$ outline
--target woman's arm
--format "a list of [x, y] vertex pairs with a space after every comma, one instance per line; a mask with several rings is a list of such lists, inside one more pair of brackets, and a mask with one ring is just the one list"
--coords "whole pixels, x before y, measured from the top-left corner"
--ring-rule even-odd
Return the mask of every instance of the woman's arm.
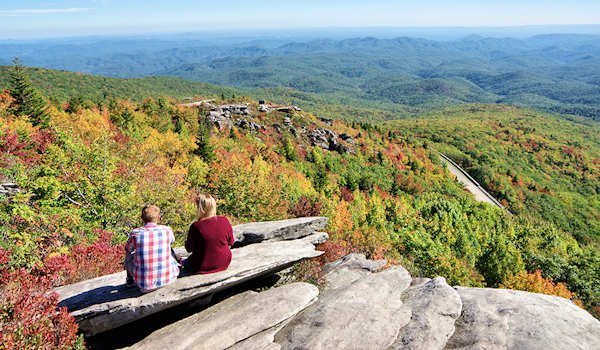
[[192, 253], [194, 250], [194, 238], [196, 230], [193, 224], [192, 224], [189, 229], [185, 245], [185, 248], [187, 252]]
[[228, 240], [228, 244], [230, 247], [234, 245], [235, 241], [233, 234], [233, 230], [231, 225], [228, 219], [227, 218], [227, 222], [228, 228], [227, 226]]

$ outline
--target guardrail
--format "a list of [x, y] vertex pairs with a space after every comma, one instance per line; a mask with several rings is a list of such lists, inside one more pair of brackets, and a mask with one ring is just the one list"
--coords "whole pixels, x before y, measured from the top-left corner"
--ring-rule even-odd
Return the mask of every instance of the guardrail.
[[440, 152], [438, 152], [443, 159], [448, 162], [457, 169], [483, 193], [487, 197], [498, 207], [506, 211], [508, 214], [513, 215], [510, 211], [503, 206], [499, 201], [490, 194], [473, 178], [469, 174], [450, 158]]

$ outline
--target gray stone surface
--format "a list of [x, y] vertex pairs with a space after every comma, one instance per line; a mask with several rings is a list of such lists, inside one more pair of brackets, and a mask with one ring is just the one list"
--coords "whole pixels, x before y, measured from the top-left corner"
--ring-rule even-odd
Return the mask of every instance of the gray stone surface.
[[390, 349], [417, 350], [430, 350], [443, 349], [455, 330], [454, 323], [461, 313], [462, 303], [458, 293], [448, 285], [442, 276], [431, 280], [427, 279], [421, 283], [414, 285], [405, 292], [402, 297], [405, 304], [411, 311], [412, 316], [409, 323], [401, 328], [396, 340]]
[[272, 328], [294, 316], [315, 301], [318, 295], [318, 290], [315, 286], [305, 283], [293, 283], [281, 287], [270, 289], [261, 293], [247, 292], [234, 296], [203, 311], [158, 330], [130, 348], [137, 350], [167, 349], [171, 350], [198, 349], [216, 350], [229, 348], [240, 342], [236, 348], [243, 349], [271, 347], [272, 334], [264, 331]]
[[299, 315], [275, 335], [275, 343], [280, 344], [282, 349], [386, 349], [394, 342], [401, 326], [408, 323], [411, 315], [410, 310], [403, 303], [401, 298], [402, 292], [409, 287], [411, 280], [410, 276], [405, 269], [399, 266], [395, 266], [374, 274], [364, 270], [367, 275], [346, 285], [337, 285], [333, 288], [329, 287], [323, 292], [318, 301]]
[[18, 185], [14, 183], [6, 182], [8, 183], [0, 183], [0, 196], [9, 196], [18, 193], [20, 190]]
[[348, 285], [381, 269], [386, 264], [386, 260], [379, 260], [377, 261], [366, 259], [363, 254], [357, 254], [351, 253], [335, 261], [325, 265], [323, 267], [324, 276], [327, 282], [327, 287], [333, 289]]
[[276, 221], [250, 223], [233, 226], [235, 240], [242, 242], [247, 238], [244, 236], [253, 235], [261, 236], [263, 240], [291, 240], [307, 236], [316, 231], [324, 229], [329, 219], [325, 217], [307, 217], [303, 218], [298, 218]]
[[315, 233], [310, 236], [315, 238], [311, 240], [312, 245], [313, 244], [316, 245], [322, 244], [329, 240], [329, 235], [325, 232], [315, 232]]
[[273, 241], [250, 245], [232, 250], [232, 261], [228, 270], [208, 275], [195, 275], [177, 279], [174, 283], [147, 294], [142, 295], [136, 288], [125, 286], [125, 271], [61, 287], [55, 289], [59, 296], [60, 306], [66, 306], [79, 324], [81, 330], [87, 335], [94, 335], [120, 326], [168, 308], [206, 296], [254, 278], [282, 270], [303, 259], [319, 256], [322, 252], [316, 250], [312, 242], [321, 235], [317, 234], [300, 239], [285, 241]]
[[600, 349], [600, 322], [568, 300], [560, 297], [503, 289], [471, 288], [457, 287], [456, 289], [462, 300], [463, 305], [462, 314], [455, 324], [456, 330], [447, 345], [446, 349], [480, 350], [520, 349], [535, 350], [596, 350]]

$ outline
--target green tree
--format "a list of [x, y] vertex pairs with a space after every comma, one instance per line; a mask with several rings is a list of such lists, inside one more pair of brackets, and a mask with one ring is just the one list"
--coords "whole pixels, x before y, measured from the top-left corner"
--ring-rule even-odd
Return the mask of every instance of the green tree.
[[298, 158], [294, 144], [288, 139], [284, 142], [284, 153], [288, 161], [296, 161], [299, 159]]
[[47, 111], [48, 107], [46, 103], [38, 91], [33, 87], [24, 67], [21, 64], [17, 56], [13, 61], [14, 65], [10, 75], [10, 86], [9, 93], [14, 100], [11, 105], [11, 111], [14, 115], [19, 117], [24, 116], [28, 116], [30, 121], [35, 125], [38, 125], [44, 122], [48, 115]]
[[194, 153], [202, 158], [205, 162], [210, 163], [214, 159], [215, 155], [213, 147], [209, 142], [210, 134], [210, 130], [211, 126], [203, 116], [199, 116], [198, 123], [199, 125], [198, 134], [196, 137], [196, 143], [197, 147], [194, 151]]
[[477, 262], [477, 268], [484, 277], [487, 285], [491, 287], [496, 287], [501, 283], [505, 281], [508, 276], [518, 273], [524, 270], [524, 264], [520, 253], [508, 236], [503, 233], [493, 233], [489, 239], [487, 246], [484, 250], [482, 255]]

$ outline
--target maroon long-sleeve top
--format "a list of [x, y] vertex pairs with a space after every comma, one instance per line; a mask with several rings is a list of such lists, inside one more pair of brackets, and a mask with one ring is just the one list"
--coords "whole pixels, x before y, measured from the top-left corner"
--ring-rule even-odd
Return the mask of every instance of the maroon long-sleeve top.
[[195, 273], [206, 274], [226, 270], [231, 262], [232, 254], [230, 248], [234, 243], [233, 230], [229, 220], [223, 216], [215, 216], [194, 222], [190, 227], [185, 246], [186, 250], [192, 253], [188, 259], [189, 264]]

